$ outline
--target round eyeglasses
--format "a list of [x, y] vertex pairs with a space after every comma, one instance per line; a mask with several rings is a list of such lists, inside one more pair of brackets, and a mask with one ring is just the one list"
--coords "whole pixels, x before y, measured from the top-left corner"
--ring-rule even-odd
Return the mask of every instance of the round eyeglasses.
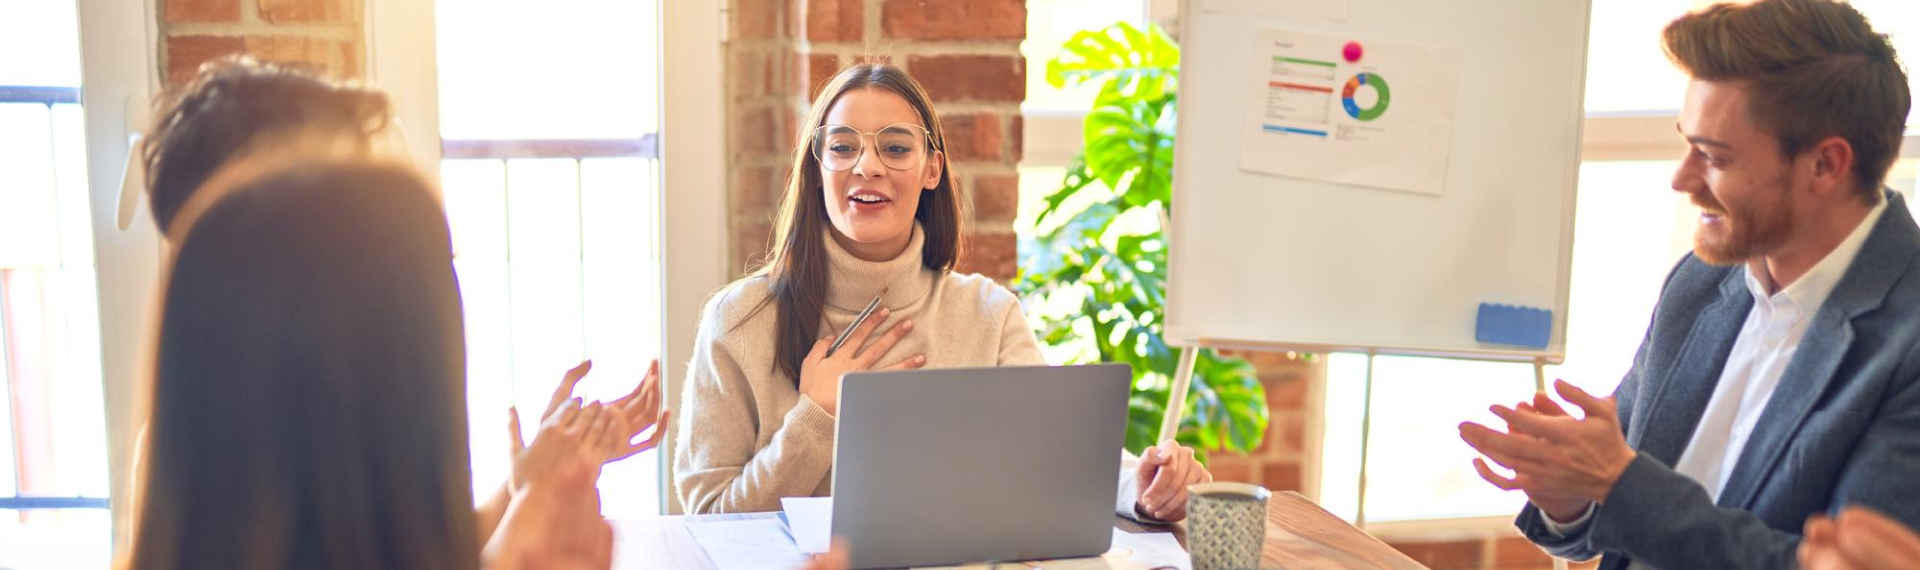
[[872, 138], [874, 154], [885, 167], [894, 170], [912, 170], [922, 167], [932, 145], [930, 133], [918, 124], [898, 123], [882, 128], [879, 132], [866, 133], [845, 125], [824, 125], [814, 130], [811, 140], [812, 154], [828, 171], [842, 171], [854, 168], [865, 153], [867, 139]]

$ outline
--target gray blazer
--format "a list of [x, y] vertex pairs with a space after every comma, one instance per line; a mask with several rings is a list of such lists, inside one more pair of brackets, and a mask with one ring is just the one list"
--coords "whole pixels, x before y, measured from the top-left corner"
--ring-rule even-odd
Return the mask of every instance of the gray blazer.
[[1716, 502], [1700, 484], [1670, 468], [1679, 458], [1700, 419], [1754, 300], [1737, 267], [1711, 267], [1690, 254], [1681, 260], [1669, 276], [1632, 367], [1616, 392], [1627, 442], [1639, 453], [1581, 533], [1554, 539], [1530, 504], [1515, 521], [1528, 538], [1558, 557], [1582, 560], [1604, 555], [1600, 570], [1623, 570], [1631, 559], [1661, 569], [1793, 569], [1805, 519], [1855, 503], [1877, 509], [1911, 526], [1920, 526], [1920, 266], [1920, 231], [1901, 197], [1888, 191], [1889, 204], [1853, 263], [1814, 318]]

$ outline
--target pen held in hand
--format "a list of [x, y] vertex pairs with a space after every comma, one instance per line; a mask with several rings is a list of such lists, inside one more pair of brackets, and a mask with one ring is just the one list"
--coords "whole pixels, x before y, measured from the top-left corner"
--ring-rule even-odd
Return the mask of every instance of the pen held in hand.
[[852, 333], [868, 319], [878, 307], [887, 290], [883, 289], [856, 317], [852, 322], [830, 345], [826, 351], [824, 357], [830, 357], [845, 343]]

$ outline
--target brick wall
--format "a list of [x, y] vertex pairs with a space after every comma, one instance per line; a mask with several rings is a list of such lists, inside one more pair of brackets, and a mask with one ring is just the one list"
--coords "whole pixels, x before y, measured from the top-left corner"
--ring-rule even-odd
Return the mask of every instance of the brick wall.
[[1011, 226], [1017, 211], [1021, 127], [1019, 105], [1024, 99], [1026, 62], [1018, 49], [1027, 32], [1025, 0], [735, 0], [730, 17], [730, 38], [727, 48], [729, 113], [731, 266], [743, 273], [765, 257], [775, 211], [791, 160], [796, 132], [817, 89], [840, 68], [871, 56], [884, 57], [907, 70], [927, 88], [945, 127], [952, 170], [973, 213], [961, 269], [1006, 281], [1014, 275], [1018, 244]]
[[188, 80], [203, 62], [229, 53], [246, 53], [262, 60], [303, 67], [337, 78], [359, 78], [365, 56], [363, 0], [156, 0], [159, 10], [159, 72], [169, 86]]
[[1209, 467], [1216, 480], [1252, 483], [1277, 491], [1305, 491], [1304, 483], [1308, 468], [1307, 444], [1309, 421], [1316, 422], [1308, 406], [1309, 390], [1317, 375], [1324, 375], [1325, 357], [1309, 361], [1293, 353], [1265, 352], [1230, 352], [1229, 355], [1248, 359], [1255, 367], [1265, 390], [1269, 409], [1269, 426], [1261, 447], [1249, 454], [1212, 453]]

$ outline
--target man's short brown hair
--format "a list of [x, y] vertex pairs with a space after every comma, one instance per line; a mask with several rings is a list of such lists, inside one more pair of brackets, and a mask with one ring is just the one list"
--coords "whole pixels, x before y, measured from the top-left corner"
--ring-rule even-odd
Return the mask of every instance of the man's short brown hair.
[[270, 136], [294, 133], [336, 132], [368, 141], [391, 121], [391, 104], [383, 92], [335, 82], [298, 69], [257, 62], [242, 56], [230, 56], [203, 64], [196, 77], [162, 102], [141, 148], [152, 215], [164, 235], [176, 214], [207, 178], [231, 160]]
[[1848, 4], [1829, 0], [1763, 0], [1746, 5], [1717, 4], [1674, 20], [1664, 30], [1664, 48], [1670, 59], [1695, 80], [1740, 82], [1749, 96], [1747, 116], [1779, 139], [1782, 154], [1791, 158], [1826, 137], [1837, 136], [1849, 142], [1855, 155], [1853, 173], [1864, 195], [1874, 201], [1899, 151], [1910, 105], [1908, 80], [1886, 35], [1875, 33], [1864, 16]]

